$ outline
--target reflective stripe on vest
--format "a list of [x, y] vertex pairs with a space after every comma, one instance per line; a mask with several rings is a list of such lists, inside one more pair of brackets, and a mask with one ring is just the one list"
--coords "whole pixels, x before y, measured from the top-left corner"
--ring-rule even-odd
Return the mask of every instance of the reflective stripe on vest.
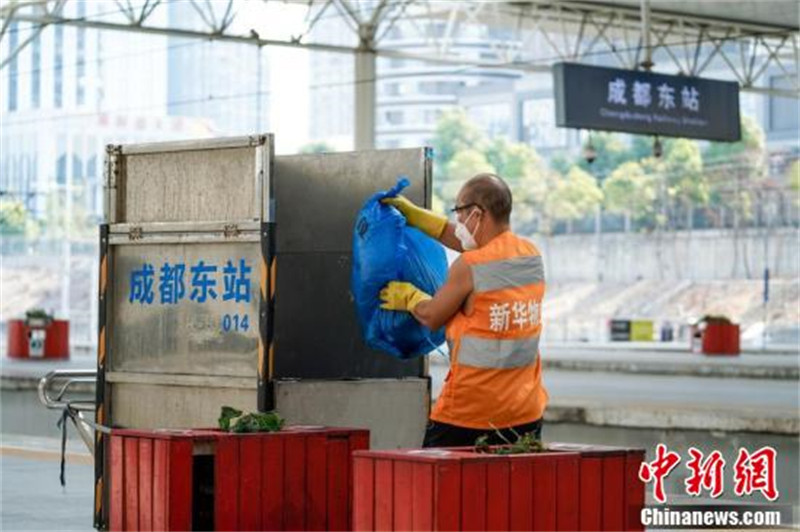
[[507, 288], [514, 288], [542, 282], [544, 281], [544, 268], [541, 256], [524, 256], [472, 265], [473, 286], [475, 292], [483, 292]]
[[461, 341], [458, 353], [458, 363], [476, 367], [496, 369], [503, 369], [518, 368], [534, 363], [538, 352], [539, 337], [537, 336], [515, 339], [490, 339], [471, 336], [463, 336]]

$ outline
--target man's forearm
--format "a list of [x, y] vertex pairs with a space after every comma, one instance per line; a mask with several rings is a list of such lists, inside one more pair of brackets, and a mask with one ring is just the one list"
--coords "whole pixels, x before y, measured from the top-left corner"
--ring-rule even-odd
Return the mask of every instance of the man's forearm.
[[443, 325], [445, 320], [438, 319], [433, 315], [431, 301], [422, 301], [411, 310], [411, 314], [423, 325], [432, 330], [437, 330]]
[[444, 230], [439, 238], [439, 240], [442, 244], [451, 249], [458, 252], [463, 252], [463, 248], [460, 241], [455, 235], [455, 224], [448, 222]]

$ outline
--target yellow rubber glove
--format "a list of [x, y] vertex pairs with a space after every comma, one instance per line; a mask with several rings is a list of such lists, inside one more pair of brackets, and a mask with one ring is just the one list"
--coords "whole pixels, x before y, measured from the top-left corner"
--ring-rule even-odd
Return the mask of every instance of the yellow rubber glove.
[[411, 311], [422, 301], [430, 300], [431, 296], [419, 289], [411, 283], [406, 282], [392, 281], [383, 288], [380, 293], [380, 297], [382, 301], [381, 308], [385, 310]]
[[380, 202], [396, 207], [406, 218], [408, 225], [415, 227], [437, 240], [445, 230], [448, 221], [446, 217], [416, 205], [402, 195], [394, 197], [386, 198]]

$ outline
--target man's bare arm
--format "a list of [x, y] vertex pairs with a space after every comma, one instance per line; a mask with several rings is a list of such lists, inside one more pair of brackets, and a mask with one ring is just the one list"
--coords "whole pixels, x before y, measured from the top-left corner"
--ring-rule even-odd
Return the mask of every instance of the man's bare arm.
[[443, 232], [439, 237], [439, 241], [444, 245], [449, 248], [460, 253], [464, 251], [460, 241], [455, 235], [455, 224], [451, 222], [448, 222]]
[[416, 305], [412, 311], [412, 315], [421, 323], [432, 330], [438, 329], [448, 321], [457, 312], [471, 292], [473, 287], [472, 278], [469, 266], [460, 258], [454, 262], [449, 271], [447, 281], [430, 300], [423, 301]]

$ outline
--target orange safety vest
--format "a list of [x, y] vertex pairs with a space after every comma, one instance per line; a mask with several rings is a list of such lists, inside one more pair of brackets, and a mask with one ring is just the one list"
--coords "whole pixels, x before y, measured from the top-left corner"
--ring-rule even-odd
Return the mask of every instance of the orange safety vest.
[[549, 397], [543, 385], [538, 344], [541, 331], [541, 305], [545, 290], [544, 271], [541, 255], [532, 243], [506, 230], [479, 249], [464, 252], [461, 257], [471, 269], [474, 297], [471, 314], [466, 315], [464, 305], [445, 327], [450, 353], [450, 370], [431, 414], [432, 420], [463, 427], [478, 429], [504, 428], [532, 422], [542, 417]]

